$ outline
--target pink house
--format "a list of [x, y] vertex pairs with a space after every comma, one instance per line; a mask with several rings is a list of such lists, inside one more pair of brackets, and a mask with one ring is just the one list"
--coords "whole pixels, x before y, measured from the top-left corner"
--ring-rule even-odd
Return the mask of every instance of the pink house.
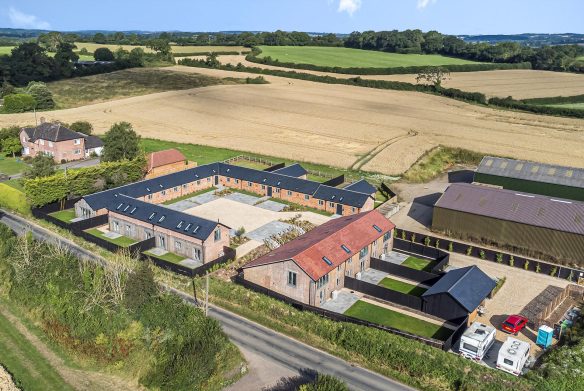
[[22, 155], [27, 156], [34, 157], [41, 153], [52, 156], [56, 162], [80, 160], [87, 158], [94, 154], [100, 156], [103, 148], [103, 142], [97, 137], [75, 132], [65, 127], [58, 123], [43, 123], [38, 126], [33, 128], [23, 128], [19, 135], [20, 141], [23, 148]]

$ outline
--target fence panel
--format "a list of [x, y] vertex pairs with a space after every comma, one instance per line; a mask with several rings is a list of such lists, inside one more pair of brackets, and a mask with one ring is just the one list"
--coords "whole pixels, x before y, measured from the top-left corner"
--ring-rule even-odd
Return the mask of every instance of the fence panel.
[[281, 163], [270, 166], [262, 171], [268, 172], [272, 172], [274, 171], [285, 167], [285, 163]]
[[400, 277], [429, 285], [431, 285], [437, 281], [440, 277], [439, 275], [427, 272], [417, 270], [404, 266], [395, 264], [387, 261], [383, 261], [375, 258], [371, 258], [371, 268], [385, 272]]
[[105, 240], [90, 234], [84, 231], [79, 231], [75, 233], [75, 234], [81, 237], [85, 240], [92, 243], [97, 245], [111, 252], [115, 253], [123, 248], [118, 245]]
[[458, 341], [466, 329], [467, 329], [468, 317], [465, 317], [463, 321], [461, 322], [457, 328], [444, 343], [443, 350], [447, 351], [451, 349], [453, 345], [455, 345]]
[[338, 186], [344, 183], [345, 181], [345, 176], [343, 175], [341, 175], [334, 178], [328, 180], [322, 183], [324, 185], [334, 187]]
[[71, 223], [69, 224], [69, 228], [73, 233], [77, 234], [77, 232], [82, 231], [104, 225], [108, 224], [108, 214], [103, 214], [105, 215], [100, 215], [90, 218]]
[[422, 311], [422, 301], [420, 297], [410, 295], [395, 291], [376, 285], [360, 280], [345, 276], [345, 287], [348, 289], [354, 290], [380, 299], [413, 309], [418, 311]]

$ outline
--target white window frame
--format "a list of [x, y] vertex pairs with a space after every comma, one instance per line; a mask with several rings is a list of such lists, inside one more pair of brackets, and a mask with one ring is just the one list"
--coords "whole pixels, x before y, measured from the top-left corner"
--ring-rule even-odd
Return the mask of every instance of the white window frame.
[[80, 145], [81, 143], [81, 139], [75, 139], [74, 141], [74, 145]]

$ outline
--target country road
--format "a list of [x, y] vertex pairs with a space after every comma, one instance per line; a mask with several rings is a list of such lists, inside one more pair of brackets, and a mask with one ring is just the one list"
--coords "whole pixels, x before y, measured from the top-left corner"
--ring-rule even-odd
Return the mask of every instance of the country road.
[[[260, 359], [272, 368], [284, 368], [286, 373], [297, 377], [302, 371], [309, 370], [332, 375], [344, 380], [352, 390], [375, 391], [399, 391], [412, 390], [412, 388], [362, 368], [353, 365], [345, 361], [295, 340], [216, 306], [210, 306], [209, 315], [219, 321], [228, 337], [244, 352]], [[105, 266], [109, 261], [79, 246], [55, 233], [10, 213], [0, 210], [0, 221], [8, 226], [18, 234], [30, 231], [36, 239], [67, 247], [76, 256]], [[231, 388], [243, 391], [256, 390], [258, 386], [267, 386], [271, 384], [256, 384], [245, 380], [254, 373], [254, 366], [252, 361], [250, 373]], [[173, 288], [163, 285], [163, 288], [179, 296], [192, 305], [196, 304], [192, 297]]]

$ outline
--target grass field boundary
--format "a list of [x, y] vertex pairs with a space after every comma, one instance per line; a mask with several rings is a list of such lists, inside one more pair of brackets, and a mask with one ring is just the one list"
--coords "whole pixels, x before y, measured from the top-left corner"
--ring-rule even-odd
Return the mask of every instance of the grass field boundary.
[[[385, 75], [418, 73], [429, 68], [441, 68], [446, 69], [451, 72], [468, 72], [497, 70], [520, 69], [532, 69], [531, 63], [527, 62], [517, 63], [512, 64], [508, 63], [474, 63], [470, 60], [468, 64], [434, 65], [409, 66], [374, 68], [325, 66], [303, 63], [284, 62], [272, 59], [269, 57], [258, 57], [262, 54], [262, 50], [258, 47], [254, 47], [251, 53], [246, 56], [246, 60], [250, 62], [278, 67], [344, 74], [359, 75]], [[451, 57], [459, 61], [464, 59]], [[353, 49], [357, 51], [363, 49]], [[362, 50], [366, 53], [368, 51]]]
[[[228, 164], [237, 165], [237, 162], [244, 160], [250, 162], [258, 163], [266, 165], [269, 167], [271, 167], [281, 163], [279, 161], [278, 163], [261, 157], [257, 157], [243, 154], [224, 160], [224, 163]], [[314, 170], [305, 168], [308, 173], [309, 174], [326, 179], [333, 179], [337, 177], [328, 173], [323, 172], [319, 170]]]

